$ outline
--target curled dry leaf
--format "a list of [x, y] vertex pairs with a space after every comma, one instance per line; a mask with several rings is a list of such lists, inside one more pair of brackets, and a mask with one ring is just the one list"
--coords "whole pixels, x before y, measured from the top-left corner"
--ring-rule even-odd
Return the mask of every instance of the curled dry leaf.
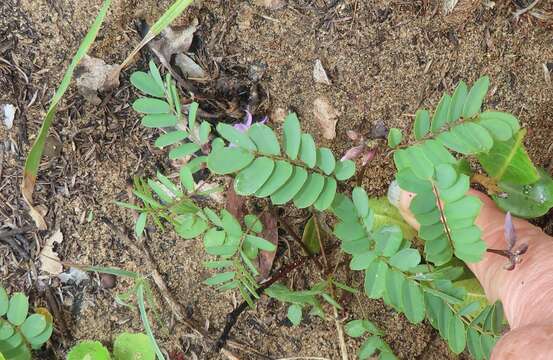
[[197, 64], [192, 58], [184, 54], [178, 54], [175, 58], [175, 63], [180, 69], [184, 76], [188, 78], [205, 78], [206, 75], [202, 67]]
[[59, 275], [63, 271], [63, 267], [57, 253], [53, 249], [55, 243], [62, 243], [63, 239], [63, 235], [58, 228], [46, 241], [46, 243], [39, 254], [39, 259], [41, 263], [40, 270], [48, 273], [54, 275]]
[[328, 85], [332, 85], [323, 66], [320, 60], [318, 58], [315, 62], [313, 72], [313, 76], [314, 80], [316, 83], [320, 83]]
[[258, 6], [262, 6], [272, 10], [275, 10], [283, 8], [286, 4], [286, 0], [254, 0], [254, 4]]
[[322, 130], [323, 137], [326, 139], [332, 139], [336, 137], [336, 128], [337, 118], [340, 114], [331, 104], [329, 100], [325, 97], [318, 97], [313, 104], [314, 107], [313, 111], [314, 115], [318, 122]]
[[198, 24], [198, 20], [194, 19], [191, 25], [185, 28], [168, 27], [163, 31], [158, 39], [151, 41], [148, 45], [164, 65], [167, 67], [170, 62], [173, 55], [175, 54], [186, 53], [189, 49], [193, 40], [193, 36], [197, 29]]
[[76, 78], [76, 83], [78, 91], [86, 100], [95, 105], [99, 105], [102, 102], [98, 96], [98, 92], [103, 92], [115, 89], [119, 86], [119, 75], [122, 68], [118, 65], [112, 65], [106, 64], [103, 60], [86, 55], [75, 70]]

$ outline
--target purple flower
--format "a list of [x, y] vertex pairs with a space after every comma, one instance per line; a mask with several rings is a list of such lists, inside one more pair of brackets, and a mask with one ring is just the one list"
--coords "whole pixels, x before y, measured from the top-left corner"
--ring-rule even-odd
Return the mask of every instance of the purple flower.
[[[234, 124], [233, 127], [237, 130], [243, 133], [247, 132], [248, 129], [252, 126], [253, 122], [253, 117], [250, 111], [246, 110], [246, 116], [243, 123]], [[264, 124], [268, 121], [268, 117], [266, 116], [258, 123]]]

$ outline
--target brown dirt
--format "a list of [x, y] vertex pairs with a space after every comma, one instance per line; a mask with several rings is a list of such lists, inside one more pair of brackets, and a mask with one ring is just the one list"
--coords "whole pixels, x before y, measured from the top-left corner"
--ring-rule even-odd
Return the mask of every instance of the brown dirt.
[[[418, 106], [434, 107], [444, 90], [450, 91], [460, 78], [471, 82], [485, 73], [491, 76], [493, 91], [487, 102], [491, 107], [516, 113], [529, 130], [527, 143], [530, 155], [540, 166], [551, 167], [553, 90], [544, 80], [543, 63], [553, 63], [553, 40], [551, 29], [526, 16], [514, 23], [510, 1], [497, 1], [494, 10], [479, 6], [460, 21], [446, 22], [434, 1], [291, 0], [282, 10], [270, 10], [241, 1], [204, 0], [177, 21], [184, 25], [197, 16], [200, 24], [194, 48], [210, 66], [214, 81], [202, 86], [207, 95], [220, 96], [243, 110], [254, 82], [247, 76], [253, 65], [268, 67], [258, 86], [263, 99], [253, 105], [260, 116], [280, 108], [297, 110], [304, 128], [314, 134], [321, 145], [329, 146], [339, 154], [349, 147], [346, 130], [353, 129], [367, 133], [377, 121], [407, 130]], [[106, 98], [100, 107], [91, 107], [72, 89], [67, 93], [51, 132], [49, 156], [42, 166], [35, 194], [36, 202], [47, 206], [50, 229], [61, 228], [65, 240], [57, 249], [63, 261], [119, 267], [148, 273], [142, 255], [134, 253], [99, 220], [106, 215], [120, 226], [132, 227], [131, 214], [118, 208], [112, 200], [125, 200], [128, 177], [154, 173], [157, 167], [169, 172], [173, 170], [165, 155], [149, 146], [155, 133], [139, 126], [137, 115], [128, 107], [134, 96], [127, 80], [133, 68], [143, 68], [150, 54], [145, 50], [136, 64], [122, 75], [122, 86]], [[0, 125], [0, 164], [0, 224], [22, 227], [30, 223], [18, 189], [24, 159], [57, 84], [98, 9], [100, 1], [68, 0], [5, 0], [0, 3], [0, 57], [8, 62], [0, 62], [0, 104], [11, 103], [19, 108], [12, 131]], [[209, 273], [202, 267], [202, 245], [195, 241], [182, 242], [172, 235], [155, 233], [149, 244], [158, 268], [174, 297], [187, 309], [187, 315], [217, 336], [234, 301], [231, 295], [219, 293], [200, 284]], [[334, 322], [312, 318], [295, 329], [285, 321], [285, 306], [263, 298], [255, 311], [248, 311], [235, 327], [232, 337], [273, 358], [296, 356], [323, 356], [332, 360], [340, 357]], [[142, 330], [137, 313], [115, 304], [114, 295], [128, 288], [130, 283], [123, 281], [113, 290], [101, 290], [94, 281], [86, 287], [55, 290], [63, 296], [68, 330], [58, 327], [50, 349], [39, 358], [59, 356], [78, 339], [93, 338], [109, 344], [120, 330]], [[438, 359], [455, 358], [427, 323], [416, 327], [379, 301], [349, 301], [343, 318], [366, 316], [382, 327], [393, 350], [401, 359]], [[115, 0], [91, 53], [109, 63], [120, 62], [140, 39], [133, 24], [140, 16], [152, 21], [167, 7], [169, 0]], [[162, 307], [162, 316], [170, 328], [157, 331], [164, 349], [184, 351], [188, 360], [193, 352], [200, 359], [219, 358], [207, 352], [209, 345], [183, 326], [172, 321], [168, 308]], [[28, 291], [37, 304], [47, 301], [27, 275], [27, 265], [2, 244], [2, 279], [10, 288]], [[340, 113], [335, 140], [324, 140], [313, 115], [313, 100], [325, 95]], [[372, 162], [362, 183], [372, 195], [383, 195], [394, 173], [390, 159], [380, 156]], [[50, 234], [34, 232], [18, 237], [35, 258], [38, 245]], [[320, 59], [331, 78], [332, 85], [314, 84], [312, 77], [314, 60]], [[293, 283], [299, 287], [317, 280], [315, 267], [293, 274]], [[360, 342], [347, 340], [352, 355]], [[358, 274], [351, 281], [355, 284], [363, 283]], [[271, 126], [279, 127], [274, 118]]]

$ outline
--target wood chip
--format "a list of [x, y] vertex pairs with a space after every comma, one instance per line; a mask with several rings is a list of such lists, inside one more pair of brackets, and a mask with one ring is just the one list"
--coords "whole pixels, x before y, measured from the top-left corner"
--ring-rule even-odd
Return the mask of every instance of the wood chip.
[[313, 111], [314, 115], [318, 122], [321, 128], [323, 137], [326, 139], [334, 139], [336, 136], [336, 130], [337, 118], [340, 114], [331, 104], [329, 100], [325, 97], [318, 97], [313, 104]]
[[314, 80], [316, 83], [320, 83], [328, 85], [332, 85], [323, 66], [320, 60], [318, 58], [315, 62], [313, 72], [313, 76]]

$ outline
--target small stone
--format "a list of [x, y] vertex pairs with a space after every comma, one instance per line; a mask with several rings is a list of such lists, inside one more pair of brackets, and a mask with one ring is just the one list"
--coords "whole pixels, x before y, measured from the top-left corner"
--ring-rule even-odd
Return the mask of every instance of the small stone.
[[104, 273], [100, 275], [100, 283], [103, 289], [111, 289], [115, 287], [117, 282], [116, 280], [116, 276], [115, 276], [111, 274], [106, 274]]

